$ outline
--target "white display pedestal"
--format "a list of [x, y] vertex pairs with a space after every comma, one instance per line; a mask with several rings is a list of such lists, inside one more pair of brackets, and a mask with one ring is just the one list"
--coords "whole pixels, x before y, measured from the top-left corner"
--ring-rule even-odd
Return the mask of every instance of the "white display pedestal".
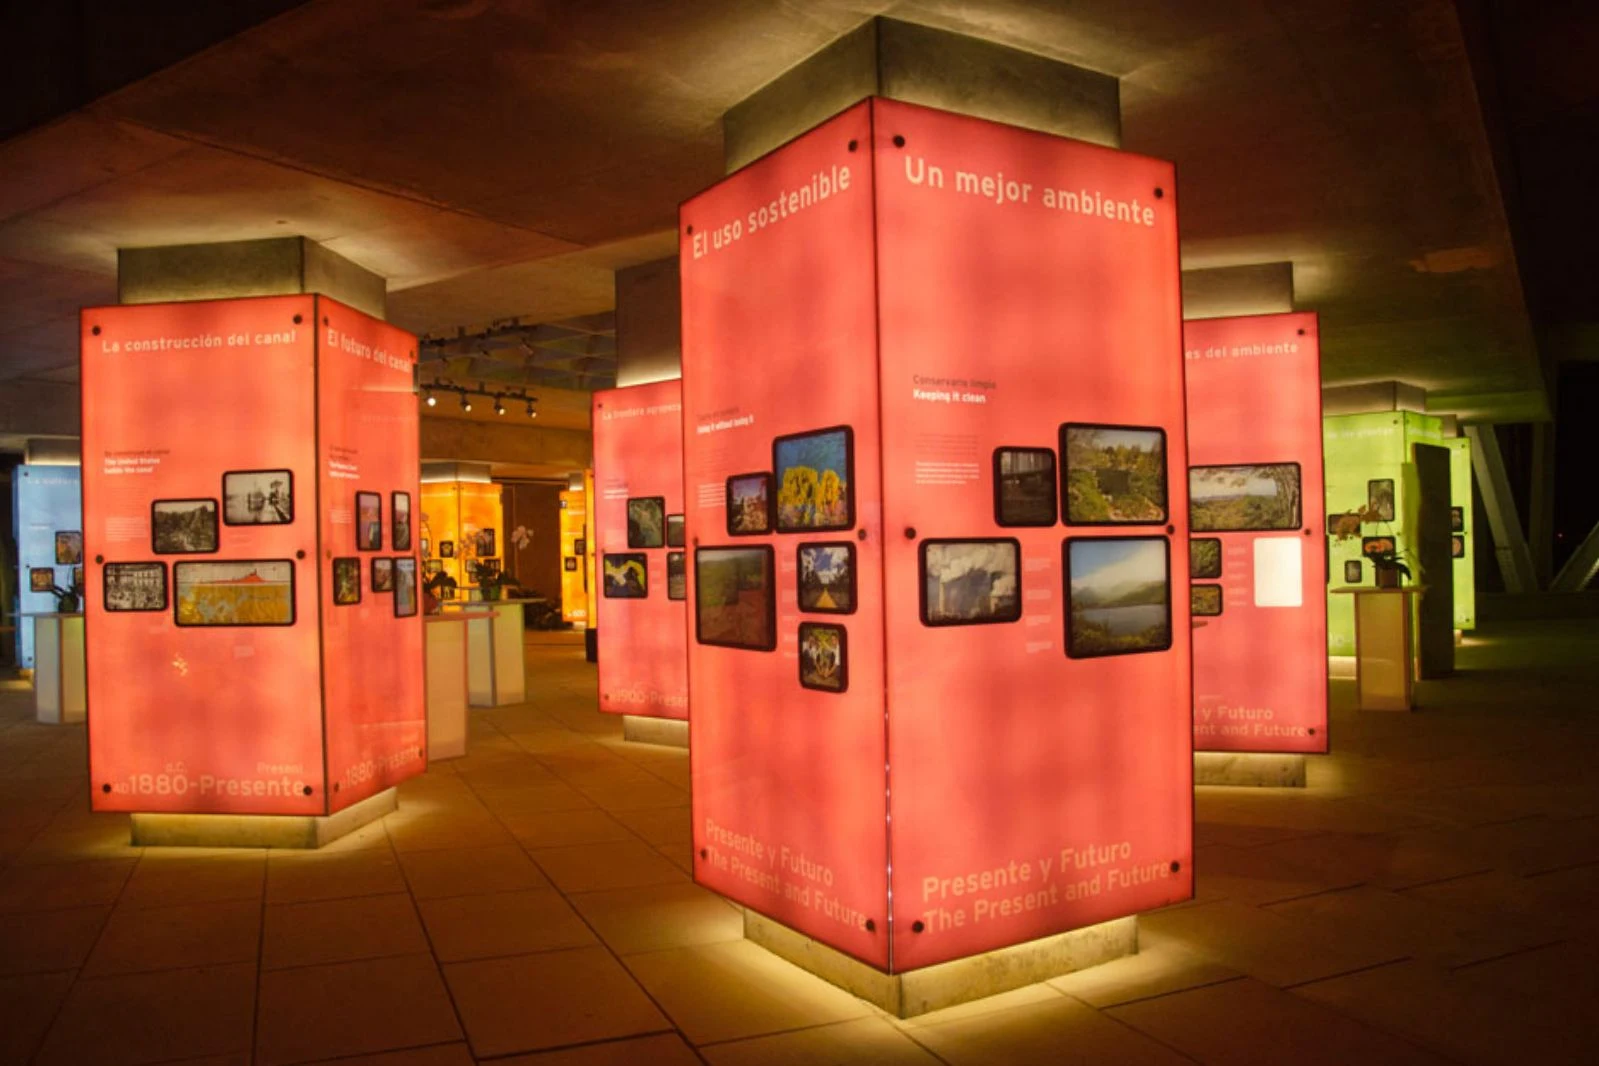
[[1359, 705], [1362, 710], [1389, 710], [1408, 711], [1412, 709], [1415, 668], [1413, 603], [1425, 590], [1422, 586], [1395, 588], [1348, 587], [1333, 589], [1334, 593], [1355, 596], [1356, 681]]
[[430, 761], [463, 757], [467, 749], [468, 667], [468, 626], [480, 614], [485, 621], [490, 618], [489, 612], [461, 611], [425, 618], [426, 692], [428, 751]]
[[444, 604], [446, 612], [470, 611], [474, 616], [467, 623], [469, 705], [475, 707], [493, 707], [523, 702], [525, 698], [525, 674], [523, 632], [523, 604], [518, 601], [474, 601], [464, 604]]
[[34, 689], [37, 722], [47, 724], [65, 724], [85, 721], [86, 698], [83, 613], [63, 613], [24, 614], [33, 619], [35, 644]]

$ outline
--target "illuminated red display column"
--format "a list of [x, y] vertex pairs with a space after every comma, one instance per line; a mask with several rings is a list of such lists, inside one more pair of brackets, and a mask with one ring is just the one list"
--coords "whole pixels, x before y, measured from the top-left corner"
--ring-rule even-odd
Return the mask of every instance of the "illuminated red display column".
[[685, 720], [688, 714], [685, 609], [687, 592], [682, 459], [681, 381], [668, 381], [596, 392], [593, 399], [595, 514], [599, 578], [599, 706], [602, 711], [628, 716], [629, 731], [656, 741], [687, 743], [681, 728], [654, 729], [632, 719]]
[[[1200, 783], [1304, 785], [1304, 754], [1328, 751], [1327, 715], [1326, 596], [1327, 568], [1318, 326], [1315, 314], [1301, 313], [1198, 320], [1185, 324], [1186, 386], [1189, 412], [1190, 574], [1192, 582], [1195, 747], [1201, 753], [1196, 764]], [[1247, 753], [1290, 758], [1242, 758]]]
[[[88, 309], [81, 315], [89, 744], [93, 809], [137, 813], [326, 816], [347, 809], [426, 768], [426, 744], [416, 548], [419, 470], [414, 337], [326, 297], [301, 295]], [[217, 842], [284, 842], [300, 829], [239, 830], [236, 823]], [[171, 843], [170, 824], [135, 819], [135, 838]]]
[[1175, 185], [1170, 163], [905, 104], [874, 99], [846, 111], [685, 204], [681, 220], [685, 492], [690, 553], [689, 663], [696, 878], [748, 907], [879, 971], [899, 974], [1126, 917], [1191, 895], [1192, 784], [1185, 433]]

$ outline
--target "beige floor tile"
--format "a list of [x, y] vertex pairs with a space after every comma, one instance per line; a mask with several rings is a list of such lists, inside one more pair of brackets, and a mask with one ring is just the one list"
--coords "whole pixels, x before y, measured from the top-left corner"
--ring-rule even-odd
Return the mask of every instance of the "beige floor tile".
[[552, 847], [637, 840], [633, 832], [605, 811], [593, 809], [556, 812], [526, 812], [501, 816], [503, 823], [522, 846], [529, 848]]
[[430, 949], [411, 897], [404, 893], [267, 906], [260, 961], [264, 970], [423, 953]]
[[430, 1047], [341, 1058], [334, 1060], [322, 1060], [330, 1066], [475, 1066], [467, 1044], [462, 1041]]
[[66, 997], [76, 976], [73, 971], [64, 972], [0, 977], [0, 1063], [27, 1063], [36, 1050]]
[[12, 975], [76, 969], [84, 964], [101, 931], [112, 908], [99, 906], [0, 916], [0, 975]]
[[873, 1009], [860, 1000], [745, 940], [628, 956], [623, 961], [692, 1043], [697, 1045], [738, 1039], [868, 1016]]
[[419, 900], [536, 888], [549, 887], [549, 881], [519, 845], [486, 848], [407, 852], [400, 855], [400, 861], [412, 895]]
[[112, 903], [117, 899], [137, 863], [133, 858], [40, 866], [12, 867], [0, 873], [0, 914]]
[[818, 1066], [822, 1064], [868, 1063], [883, 1066], [937, 1066], [939, 1060], [909, 1036], [884, 1019], [873, 1017], [703, 1047], [700, 1052], [712, 1066]]
[[569, 900], [612, 949], [622, 955], [743, 939], [743, 920], [741, 911], [718, 895], [694, 884], [672, 883], [573, 895]]
[[388, 826], [388, 833], [395, 850], [400, 852], [501, 846], [513, 843], [513, 839], [498, 819], [485, 810], [482, 814], [464, 815], [445, 813]]
[[669, 1024], [629, 975], [605, 949], [595, 947], [453, 964], [444, 969], [475, 1055], [483, 1058], [629, 1036], [667, 1029]]
[[692, 841], [691, 808], [685, 805], [632, 811], [613, 811], [613, 816], [642, 839], [653, 846], [670, 845], [689, 845]]
[[266, 877], [266, 855], [264, 851], [253, 851], [237, 856], [176, 857], [156, 856], [150, 848], [134, 870], [118, 900], [120, 907], [159, 907], [183, 904], [237, 900], [260, 900], [263, 896]]
[[610, 811], [640, 811], [679, 808], [686, 804], [689, 797], [684, 790], [654, 777], [623, 784], [584, 784], [577, 787], [603, 809]]
[[254, 899], [150, 908], [118, 907], [112, 914], [84, 969], [85, 976], [92, 976], [208, 966], [255, 961], [259, 947], [261, 905]]
[[560, 893], [545, 888], [519, 891], [421, 901], [419, 905], [436, 957], [445, 962], [524, 954], [595, 944], [595, 936]]
[[493, 1060], [493, 1066], [645, 1066], [700, 1066], [702, 1059], [676, 1033], [672, 1033], [587, 1044], [578, 1047]]
[[1246, 978], [1112, 1008], [1107, 1015], [1201, 1062], [1222, 1062], [1244, 1066], [1277, 1066], [1283, 1062], [1301, 1066], [1346, 1066], [1351, 1063], [1381, 1063], [1396, 1066], [1444, 1066], [1448, 1061], [1420, 1047], [1271, 986]]
[[1177, 939], [1151, 932], [1146, 927], [1139, 930], [1138, 954], [1118, 959], [1052, 980], [1048, 983], [1057, 990], [1100, 1009], [1122, 1003], [1172, 993], [1236, 978], [1237, 972], [1185, 948]]
[[654, 849], [692, 880], [694, 874], [693, 857], [693, 849], [691, 841], [681, 843], [658, 845]]
[[40, 1066], [118, 1066], [189, 1059], [248, 1051], [255, 1005], [256, 966], [250, 963], [217, 967], [166, 971], [79, 980], [72, 988], [35, 1061]]
[[483, 791], [478, 794], [486, 808], [494, 814], [503, 816], [522, 813], [579, 810], [597, 808], [596, 804], [572, 786], [563, 782]]
[[533, 858], [554, 884], [565, 893], [576, 893], [683, 881], [686, 875], [658, 852], [637, 841], [618, 842], [536, 849], [531, 852]]
[[985, 1066], [1002, 1063], [1006, 1066], [1097, 1066], [1113, 1062], [1117, 1066], [1192, 1066], [1191, 1060], [1065, 996], [1057, 997], [1009, 1010], [985, 1013], [939, 1024], [909, 1028], [916, 1041], [950, 1066]]
[[406, 884], [397, 858], [391, 850], [380, 848], [368, 848], [339, 854], [315, 853], [273, 853], [268, 860], [266, 901], [270, 904], [388, 894], [406, 891]]
[[256, 1054], [258, 1066], [266, 1066], [424, 1046], [461, 1040], [461, 1031], [434, 959], [428, 954], [274, 971], [262, 974]]

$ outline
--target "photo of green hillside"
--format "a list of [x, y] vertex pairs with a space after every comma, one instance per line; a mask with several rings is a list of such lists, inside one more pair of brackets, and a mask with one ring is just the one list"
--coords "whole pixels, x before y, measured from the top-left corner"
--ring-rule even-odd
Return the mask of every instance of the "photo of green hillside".
[[1067, 522], [1074, 524], [1155, 524], [1167, 521], [1165, 437], [1160, 429], [1067, 424], [1061, 428], [1061, 453], [1064, 459]]
[[1085, 658], [1169, 649], [1172, 640], [1169, 561], [1164, 538], [1071, 539], [1066, 546], [1069, 617], [1067, 633], [1067, 655], [1073, 658]]
[[1245, 465], [1192, 467], [1189, 473], [1190, 495], [1190, 528], [1194, 532], [1283, 530], [1298, 528], [1301, 523], [1300, 469], [1297, 464]]

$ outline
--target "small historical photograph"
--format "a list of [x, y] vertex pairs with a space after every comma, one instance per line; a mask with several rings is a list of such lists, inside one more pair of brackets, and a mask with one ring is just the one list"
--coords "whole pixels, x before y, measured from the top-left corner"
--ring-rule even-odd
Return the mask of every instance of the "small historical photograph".
[[223, 521], [228, 525], [268, 525], [293, 523], [294, 515], [293, 479], [290, 470], [226, 472], [223, 476]]
[[801, 622], [798, 635], [800, 683], [805, 688], [840, 694], [848, 689], [847, 630], [841, 625], [811, 622]]
[[995, 509], [996, 523], [1001, 526], [1053, 526], [1059, 518], [1057, 494], [1058, 487], [1055, 452], [1051, 449], [1029, 448], [998, 448], [994, 454]]
[[412, 539], [411, 518], [411, 498], [408, 492], [392, 492], [391, 497], [391, 549], [398, 552], [410, 552]]
[[159, 554], [186, 554], [215, 552], [218, 548], [218, 515], [217, 502], [213, 499], [189, 499], [185, 500], [157, 500], [152, 505], [152, 550]]
[[382, 498], [379, 493], [360, 492], [356, 494], [356, 519], [357, 551], [374, 551], [381, 550], [383, 541], [382, 506]]
[[1298, 528], [1301, 523], [1300, 469], [1297, 463], [1192, 467], [1189, 472], [1191, 530], [1195, 532], [1281, 530]]
[[446, 540], [439, 543], [439, 555], [441, 559], [454, 558], [456, 553], [455, 550], [455, 542]]
[[430, 576], [438, 573], [442, 573], [444, 565], [442, 559], [427, 559], [423, 565], [423, 572]]
[[1115, 538], [1069, 538], [1064, 548], [1067, 598], [1067, 655], [1075, 659], [1165, 650], [1172, 645], [1171, 592], [1168, 545], [1164, 538]]
[[77, 565], [72, 568], [72, 587], [79, 590], [84, 589], [84, 567], [81, 565]]
[[55, 572], [53, 568], [29, 568], [29, 586], [31, 592], [51, 593], [55, 587]]
[[1466, 557], [1465, 537], [1460, 534], [1451, 534], [1451, 557], [1457, 559]]
[[[686, 600], [686, 566], [685, 553], [681, 551], [672, 551], [667, 554], [667, 595], [669, 600]], [[575, 564], [576, 560], [568, 560]]]
[[853, 443], [851, 430], [846, 426], [777, 438], [773, 444], [774, 472], [776, 487], [776, 526], [778, 533], [849, 529], [854, 525], [852, 467]]
[[333, 601], [335, 605], [351, 605], [360, 604], [362, 597], [362, 564], [360, 559], [356, 557], [334, 558], [332, 565], [333, 585]]
[[573, 557], [569, 557], [563, 560], [563, 570], [566, 572], [576, 572], [578, 569], [578, 560]]
[[1216, 538], [1196, 538], [1190, 540], [1190, 578], [1199, 580], [1216, 579], [1222, 577], [1222, 542]]
[[[292, 625], [295, 620], [294, 597], [294, 563], [288, 560], [228, 562], [180, 562], [172, 564], [176, 623], [180, 626], [249, 626]], [[359, 591], [359, 569], [357, 565], [356, 582]]]
[[1210, 617], [1222, 615], [1223, 595], [1221, 586], [1212, 584], [1197, 584], [1191, 586], [1191, 614], [1196, 617]]
[[605, 598], [646, 598], [648, 594], [648, 581], [647, 556], [642, 553], [606, 553], [602, 560], [602, 593]]
[[921, 619], [929, 626], [965, 625], [1014, 622], [1021, 617], [1020, 584], [1020, 545], [1014, 539], [980, 539], [976, 540], [926, 540], [921, 543], [920, 558], [922, 580]]
[[1361, 560], [1347, 560], [1344, 564], [1344, 579], [1347, 584], [1360, 584], [1363, 580], [1363, 564]]
[[1160, 428], [1067, 424], [1060, 429], [1060, 451], [1064, 467], [1065, 519], [1069, 524], [1092, 525], [1115, 524], [1163, 524], [1167, 521], [1166, 460], [1165, 432]]
[[627, 547], [632, 548], [659, 548], [665, 546], [666, 538], [665, 502], [663, 497], [630, 498], [626, 501], [627, 523]]
[[59, 531], [54, 534], [55, 548], [55, 561], [57, 565], [77, 565], [83, 562], [83, 536], [81, 531]]
[[1450, 527], [1452, 532], [1459, 533], [1463, 533], [1465, 528], [1464, 521], [1464, 508], [1459, 506], [1452, 506], [1450, 509]]
[[139, 562], [135, 563], [107, 563], [103, 569], [103, 590], [105, 610], [109, 612], [151, 612], [166, 611], [168, 604], [166, 566], [159, 562]]
[[819, 544], [801, 544], [797, 550], [798, 588], [798, 603], [801, 610], [822, 613], [854, 613], [857, 601], [855, 557], [855, 547], [849, 541]]
[[685, 516], [681, 514], [668, 514], [666, 518], [665, 533], [667, 547], [683, 548], [685, 544]]
[[695, 551], [696, 578], [695, 605], [697, 638], [699, 643], [770, 652], [776, 648], [776, 602], [774, 554], [769, 546], [707, 548]]
[[1396, 552], [1396, 542], [1393, 536], [1378, 536], [1376, 537], [1363, 537], [1361, 541], [1361, 550], [1363, 555], [1370, 556], [1376, 554], [1384, 554]]
[[771, 476], [762, 472], [731, 476], [726, 482], [727, 532], [733, 536], [768, 534], [772, 529], [771, 509]]
[[1393, 479], [1374, 479], [1368, 481], [1368, 510], [1372, 513], [1374, 520], [1391, 522], [1395, 520], [1395, 483]]
[[418, 596], [417, 561], [412, 555], [394, 559], [394, 569], [393, 584], [394, 588], [393, 609], [394, 617], [412, 617], [418, 613]]
[[371, 588], [374, 593], [381, 593], [392, 592], [394, 588], [394, 559], [385, 557], [380, 557], [371, 559]]
[[476, 531], [474, 535], [475, 553], [478, 558], [488, 558], [497, 555], [497, 540], [495, 528], [484, 528]]

